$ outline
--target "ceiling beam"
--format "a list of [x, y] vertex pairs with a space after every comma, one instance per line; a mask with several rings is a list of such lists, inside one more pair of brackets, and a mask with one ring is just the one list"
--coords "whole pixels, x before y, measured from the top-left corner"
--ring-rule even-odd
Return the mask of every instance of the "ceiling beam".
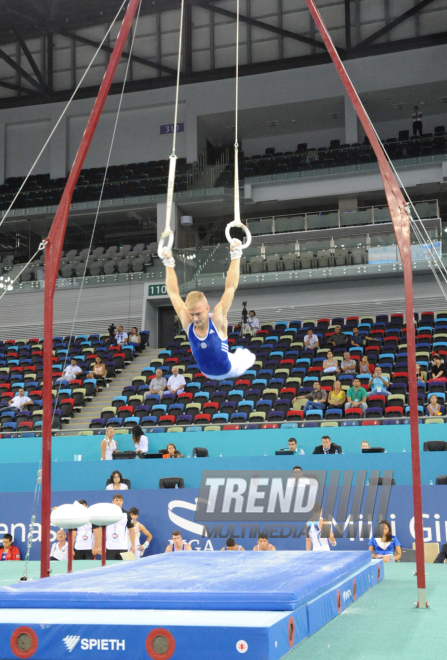
[[[239, 20], [253, 26], [279, 35], [283, 37], [299, 41], [325, 50], [325, 46], [323, 42], [295, 33], [273, 25], [268, 24], [240, 14], [239, 16]], [[233, 12], [214, 5], [209, 4], [204, 0], [190, 0], [190, 4], [194, 6], [198, 6], [209, 11], [225, 16], [234, 20], [237, 20], [237, 14]], [[336, 48], [340, 53], [344, 53], [344, 49]]]
[[[133, 55], [131, 55], [127, 52], [123, 52], [121, 56], [127, 59], [131, 57], [132, 61], [169, 74], [173, 76], [177, 74], [176, 70], [146, 59]], [[100, 45], [99, 43], [74, 33], [59, 29], [58, 32], [61, 35], [97, 49]], [[109, 53], [113, 52], [113, 48], [103, 43], [100, 49]]]
[[351, 0], [344, 0], [345, 4], [345, 45], [347, 50], [351, 49], [352, 44], [351, 43]]
[[40, 97], [39, 93], [31, 89], [26, 88], [14, 84], [8, 83], [4, 81], [0, 81], [0, 87], [18, 92], [19, 93], [25, 93], [34, 96], [36, 95]]
[[435, 0], [423, 0], [416, 5], [402, 14], [398, 17], [383, 27], [355, 46], [352, 50], [353, 51], [366, 47], [381, 37], [412, 16], [418, 13]]
[[13, 32], [19, 44], [35, 75], [37, 79], [40, 84], [40, 86], [44, 91], [46, 88], [46, 84], [42, 75], [25, 41], [21, 36], [17, 29], [16, 25], [11, 16], [10, 11], [5, 0], [1, 1], [1, 5], [6, 16]]
[[33, 86], [39, 90], [40, 92], [45, 91], [42, 87], [40, 83], [37, 81], [30, 75], [21, 67], [8, 55], [0, 48], [0, 58], [4, 60], [7, 64], [22, 76], [28, 82]]

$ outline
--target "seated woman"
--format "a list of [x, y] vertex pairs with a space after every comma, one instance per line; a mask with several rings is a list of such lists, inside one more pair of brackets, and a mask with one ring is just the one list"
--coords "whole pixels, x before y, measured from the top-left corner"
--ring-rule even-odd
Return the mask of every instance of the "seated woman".
[[129, 334], [128, 339], [128, 343], [131, 344], [136, 352], [141, 352], [141, 337], [138, 333], [137, 327], [132, 327], [131, 333]]
[[342, 409], [346, 401], [346, 394], [342, 388], [340, 381], [336, 380], [334, 384], [333, 388], [328, 397], [328, 408], [335, 408]]
[[111, 483], [106, 486], [106, 490], [127, 490], [128, 486], [124, 483], [122, 481], [123, 478], [120, 472], [114, 469], [110, 477]]
[[181, 458], [185, 456], [178, 451], [173, 443], [169, 443], [171, 444], [168, 444], [167, 449], [168, 453], [163, 455], [163, 458]]
[[436, 394], [432, 394], [430, 397], [428, 405], [426, 407], [427, 415], [430, 416], [437, 416], [442, 414], [441, 411], [441, 406], [438, 402]]
[[364, 355], [361, 360], [358, 370], [359, 375], [366, 375], [370, 376], [373, 372], [374, 368], [374, 366], [369, 363], [369, 361], [368, 356]]
[[447, 381], [447, 367], [441, 360], [441, 356], [436, 353], [433, 360], [435, 364], [432, 366], [430, 380], [434, 380]]
[[372, 558], [382, 558], [384, 562], [400, 561], [401, 555], [401, 545], [396, 536], [391, 535], [391, 526], [389, 522], [383, 519], [379, 524], [382, 535], [380, 538], [370, 538], [368, 548], [372, 554]]
[[426, 372], [421, 370], [421, 365], [418, 363], [416, 363], [416, 371], [417, 381], [421, 382], [425, 382], [426, 380], [426, 376], [427, 376]]
[[148, 437], [144, 434], [143, 430], [140, 425], [135, 425], [132, 429], [132, 439], [134, 443], [135, 450], [137, 454], [148, 453]]
[[[97, 380], [101, 382], [104, 387], [105, 384], [106, 368], [100, 356], [96, 356], [94, 365], [91, 371], [88, 375], [88, 378], [92, 378]], [[96, 389], [98, 392], [98, 382]]]
[[334, 374], [339, 374], [340, 372], [337, 360], [333, 357], [333, 353], [329, 350], [326, 355], [326, 359], [323, 363], [323, 373], [327, 375]]

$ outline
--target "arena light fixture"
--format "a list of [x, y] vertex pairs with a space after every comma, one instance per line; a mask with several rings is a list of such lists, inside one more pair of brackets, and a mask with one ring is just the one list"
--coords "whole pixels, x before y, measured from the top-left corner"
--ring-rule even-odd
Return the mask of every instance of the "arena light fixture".
[[13, 290], [12, 282], [13, 282], [11, 278], [10, 277], [6, 277], [0, 276], [0, 289], [5, 289], [9, 291]]

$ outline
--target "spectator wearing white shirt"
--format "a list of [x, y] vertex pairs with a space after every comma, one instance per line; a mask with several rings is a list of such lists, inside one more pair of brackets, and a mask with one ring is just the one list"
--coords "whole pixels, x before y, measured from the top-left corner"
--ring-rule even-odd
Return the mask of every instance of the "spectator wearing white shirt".
[[115, 340], [117, 345], [120, 345], [127, 344], [128, 340], [128, 333], [124, 332], [122, 324], [118, 326], [118, 331], [115, 336]]
[[167, 384], [167, 388], [171, 393], [175, 394], [179, 394], [183, 393], [186, 383], [185, 379], [182, 374], [180, 374], [177, 366], [172, 366], [172, 374], [169, 378]]
[[134, 443], [135, 452], [138, 454], [144, 453], [148, 453], [148, 439], [139, 425], [135, 425], [132, 429], [132, 439]]
[[73, 359], [72, 357], [71, 364], [66, 367], [64, 371], [64, 378], [70, 382], [71, 381], [76, 379], [78, 374], [82, 373], [82, 369], [78, 366], [77, 361], [74, 357]]
[[67, 535], [64, 529], [59, 529], [56, 535], [57, 541], [52, 544], [50, 552], [50, 561], [68, 561], [68, 548]]
[[123, 482], [123, 477], [119, 471], [116, 470], [112, 472], [110, 479], [111, 479], [111, 483], [106, 486], [106, 490], [128, 490], [128, 485]]
[[304, 338], [304, 348], [313, 350], [319, 347], [319, 340], [318, 336], [314, 335], [313, 329], [309, 327], [307, 334]]
[[10, 400], [9, 405], [12, 409], [19, 411], [25, 410], [27, 405], [32, 403], [32, 401], [29, 397], [25, 395], [25, 391], [23, 388], [19, 388], [18, 393]]
[[247, 320], [249, 326], [254, 335], [260, 328], [260, 324], [259, 319], [258, 319], [254, 310], [250, 310], [249, 312], [249, 316]]

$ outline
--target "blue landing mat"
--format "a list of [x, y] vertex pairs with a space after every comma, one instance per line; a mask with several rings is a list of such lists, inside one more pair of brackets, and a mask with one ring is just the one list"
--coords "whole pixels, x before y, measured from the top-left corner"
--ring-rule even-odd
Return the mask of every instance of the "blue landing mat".
[[193, 552], [156, 555], [141, 560], [30, 582], [0, 588], [0, 608], [130, 609], [292, 611], [371, 562], [371, 555], [368, 551], [360, 552], [335, 551], [327, 552], [284, 552], [205, 553]]

